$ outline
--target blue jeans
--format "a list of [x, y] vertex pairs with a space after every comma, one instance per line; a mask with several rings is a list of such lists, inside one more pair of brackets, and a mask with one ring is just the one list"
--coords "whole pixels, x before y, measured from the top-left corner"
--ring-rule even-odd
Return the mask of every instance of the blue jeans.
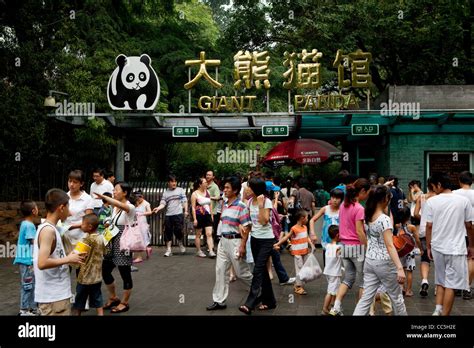
[[[274, 249], [272, 249], [271, 254], [272, 262], [278, 277], [280, 283], [286, 283], [289, 279], [289, 277], [283, 265], [282, 264], [280, 257], [280, 252]], [[274, 243], [277, 243], [276, 239]]]
[[20, 264], [20, 275], [21, 279], [20, 294], [20, 309], [26, 310], [31, 309], [36, 309], [37, 305], [34, 300], [34, 289], [35, 285], [34, 274], [34, 269], [32, 265], [30, 266]]

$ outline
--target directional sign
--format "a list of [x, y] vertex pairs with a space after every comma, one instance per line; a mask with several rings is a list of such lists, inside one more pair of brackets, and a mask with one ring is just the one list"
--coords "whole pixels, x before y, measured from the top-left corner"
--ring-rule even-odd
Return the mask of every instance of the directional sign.
[[277, 136], [279, 137], [284, 136], [288, 136], [289, 134], [289, 126], [287, 125], [265, 125], [263, 126], [262, 127], [262, 136], [265, 137]]
[[377, 124], [352, 124], [351, 133], [352, 135], [361, 136], [368, 135], [370, 136], [379, 135], [379, 125]]
[[173, 126], [172, 132], [172, 136], [175, 137], [198, 137], [199, 133], [199, 127], [195, 126]]

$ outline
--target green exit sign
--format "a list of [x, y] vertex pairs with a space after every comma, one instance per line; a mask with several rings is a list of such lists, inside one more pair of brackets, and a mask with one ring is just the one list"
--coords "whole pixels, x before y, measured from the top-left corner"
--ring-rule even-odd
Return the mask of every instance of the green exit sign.
[[173, 126], [172, 132], [172, 136], [175, 137], [198, 137], [199, 133], [199, 127], [195, 126], [186, 126], [188, 127], [180, 126]]
[[268, 136], [266, 137], [275, 136], [288, 136], [289, 134], [289, 126], [287, 125], [279, 125], [281, 126], [273, 125], [269, 125], [265, 126], [266, 125], [262, 126], [262, 136]]
[[351, 134], [354, 135], [379, 135], [379, 125], [377, 124], [352, 124]]

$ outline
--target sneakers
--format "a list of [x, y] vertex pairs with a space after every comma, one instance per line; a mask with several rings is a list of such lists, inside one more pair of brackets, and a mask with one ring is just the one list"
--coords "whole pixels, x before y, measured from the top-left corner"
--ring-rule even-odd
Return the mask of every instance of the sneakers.
[[329, 315], [334, 316], [343, 316], [343, 314], [342, 310], [338, 310], [333, 307], [330, 311], [329, 314]]
[[216, 256], [215, 252], [211, 250], [209, 253], [209, 258], [215, 258]]
[[201, 251], [203, 250], [199, 250], [196, 254], [197, 257], [206, 258], [206, 254], [203, 252]]
[[181, 254], [185, 254], [186, 250], [186, 249], [183, 244], [180, 244], [179, 247]]
[[435, 310], [432, 315], [433, 316], [442, 316], [442, 310], [438, 309], [435, 309]]
[[462, 298], [465, 300], [470, 300], [472, 299], [472, 295], [471, 290], [463, 290], [462, 294]]
[[419, 292], [422, 297], [427, 297], [428, 295], [428, 293], [429, 283], [422, 283], [421, 287], [420, 292]]
[[131, 266], [131, 272], [137, 272], [138, 270], [138, 268], [134, 266]]
[[226, 304], [220, 304], [216, 302], [213, 302], [212, 304], [206, 307], [206, 310], [210, 311], [226, 309], [227, 308]]
[[169, 249], [165, 252], [164, 257], [168, 257], [172, 256], [172, 254], [171, 249], [170, 251]]
[[288, 285], [293, 285], [295, 283], [296, 279], [296, 277], [292, 277], [288, 279], [288, 281], [280, 283], [281, 286]]
[[29, 310], [20, 310], [19, 314], [17, 315], [20, 316], [35, 316], [38, 315]]
[[296, 294], [303, 295], [307, 295], [307, 293], [303, 287], [301, 286], [296, 286], [294, 287], [294, 291]]

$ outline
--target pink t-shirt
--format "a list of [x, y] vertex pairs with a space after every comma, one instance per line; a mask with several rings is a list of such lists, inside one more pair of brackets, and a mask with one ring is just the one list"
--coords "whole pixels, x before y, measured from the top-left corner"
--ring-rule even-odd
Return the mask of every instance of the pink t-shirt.
[[344, 206], [344, 202], [340, 207], [339, 212], [339, 232], [340, 242], [349, 245], [361, 245], [356, 229], [356, 220], [364, 220], [364, 207], [360, 203], [356, 202], [357, 203], [351, 204], [347, 207]]

